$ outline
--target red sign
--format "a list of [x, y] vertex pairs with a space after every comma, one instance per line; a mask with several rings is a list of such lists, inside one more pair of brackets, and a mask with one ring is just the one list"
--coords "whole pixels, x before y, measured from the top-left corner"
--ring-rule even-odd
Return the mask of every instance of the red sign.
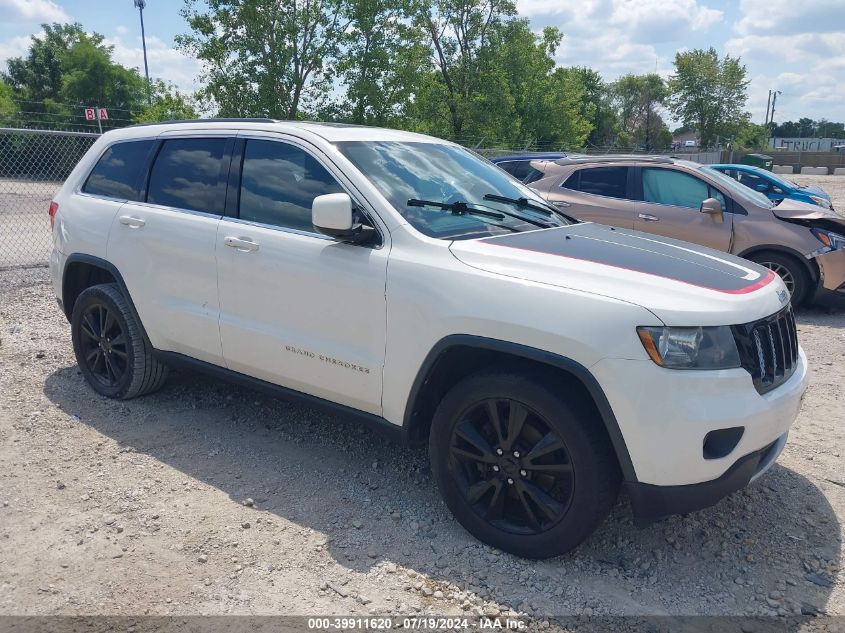
[[99, 120], [107, 120], [108, 118], [108, 113], [106, 108], [99, 108], [97, 113], [98, 115]]
[[95, 109], [93, 108], [85, 108], [85, 116], [86, 120], [91, 121], [95, 120]]

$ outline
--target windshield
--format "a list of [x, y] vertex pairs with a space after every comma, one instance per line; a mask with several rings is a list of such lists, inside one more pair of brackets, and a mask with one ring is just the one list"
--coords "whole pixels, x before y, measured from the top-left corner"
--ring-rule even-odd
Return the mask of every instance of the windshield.
[[[439, 143], [403, 142], [344, 141], [336, 143], [337, 149], [367, 177], [414, 228], [427, 236], [452, 240], [467, 239], [528, 230], [537, 230], [538, 226], [563, 226], [573, 222], [549, 206], [534, 192], [491, 163], [462, 147]], [[484, 198], [490, 195], [514, 199], [525, 198], [540, 209], [536, 209]], [[420, 205], [423, 200], [454, 206], [450, 209]], [[473, 210], [487, 211], [476, 215]]]
[[773, 206], [773, 202], [765, 195], [738, 182], [732, 178], [719, 171], [708, 166], [701, 166], [699, 169], [715, 180], [721, 185], [737, 196], [747, 199], [764, 208], [769, 208]]
[[768, 171], [760, 170], [760, 171], [765, 173], [765, 176], [779, 186], [784, 189], [801, 189], [802, 187], [796, 183], [785, 178]]

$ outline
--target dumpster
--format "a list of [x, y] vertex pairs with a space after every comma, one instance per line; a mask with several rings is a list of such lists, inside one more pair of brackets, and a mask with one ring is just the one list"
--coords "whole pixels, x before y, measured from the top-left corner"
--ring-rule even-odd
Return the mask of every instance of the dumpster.
[[757, 153], [753, 153], [742, 157], [740, 161], [741, 163], [758, 167], [772, 172], [773, 158], [768, 155]]

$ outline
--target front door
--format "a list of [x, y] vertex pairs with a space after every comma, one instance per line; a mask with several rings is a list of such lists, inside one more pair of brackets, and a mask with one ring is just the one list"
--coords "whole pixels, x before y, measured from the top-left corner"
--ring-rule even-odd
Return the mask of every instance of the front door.
[[[634, 228], [646, 232], [687, 241], [719, 250], [729, 252], [731, 247], [733, 214], [726, 211], [726, 201], [722, 193], [701, 179], [676, 169], [647, 167], [641, 169], [641, 201], [634, 201]], [[701, 203], [708, 198], [715, 198], [721, 202], [724, 213], [717, 215], [700, 213]]]
[[217, 246], [218, 277], [221, 305], [220, 330], [224, 358], [229, 369], [374, 414], [381, 414], [381, 393], [386, 331], [385, 287], [388, 249], [384, 231], [380, 244], [367, 246], [341, 243], [315, 232], [311, 220], [311, 203], [317, 195], [347, 191], [307, 147], [291, 139], [244, 138], [242, 148], [242, 161], [236, 217], [224, 217], [219, 228]]

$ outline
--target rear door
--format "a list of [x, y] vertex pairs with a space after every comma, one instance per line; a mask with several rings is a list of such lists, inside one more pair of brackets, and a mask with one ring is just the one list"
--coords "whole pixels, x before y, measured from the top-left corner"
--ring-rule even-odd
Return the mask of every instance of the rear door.
[[235, 132], [194, 133], [182, 131], [177, 137], [169, 132], [159, 137], [158, 146], [153, 154], [139, 201], [129, 201], [119, 210], [111, 228], [108, 246], [108, 258], [120, 271], [153, 345], [158, 349], [176, 352], [219, 365], [223, 364], [219, 332], [219, 307], [215, 253], [217, 230], [224, 208], [225, 186]]
[[630, 201], [629, 182], [630, 168], [626, 166], [615, 166], [582, 167], [565, 177], [559, 185], [552, 186], [548, 194], [548, 200], [553, 203], [557, 201], [569, 204], [563, 210], [567, 213], [583, 221], [591, 221], [607, 225], [630, 229], [634, 227], [633, 206]]
[[733, 215], [725, 210], [720, 216], [700, 213], [701, 202], [711, 197], [721, 201], [723, 210], [727, 208], [727, 201], [720, 191], [703, 180], [683, 171], [669, 167], [645, 167], [637, 170], [639, 190], [634, 193], [637, 200], [633, 202], [636, 212], [634, 227], [638, 230], [687, 241], [727, 252], [731, 249]]

